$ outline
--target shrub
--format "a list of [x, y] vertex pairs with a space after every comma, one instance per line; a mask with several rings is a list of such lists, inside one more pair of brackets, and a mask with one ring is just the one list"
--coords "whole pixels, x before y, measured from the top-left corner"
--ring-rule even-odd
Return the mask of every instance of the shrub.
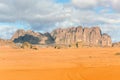
[[116, 55], [120, 55], [120, 52], [116, 53], [114, 54]]
[[80, 47], [79, 46], [78, 41], [76, 44], [76, 48]]
[[36, 46], [32, 46], [33, 51], [34, 50], [38, 50], [38, 47]]
[[32, 45], [28, 42], [24, 42], [21, 47], [21, 48], [26, 49], [32, 49]]
[[73, 46], [69, 45], [68, 45], [69, 48]]
[[59, 46], [54, 46], [55, 49], [61, 49], [61, 47]]

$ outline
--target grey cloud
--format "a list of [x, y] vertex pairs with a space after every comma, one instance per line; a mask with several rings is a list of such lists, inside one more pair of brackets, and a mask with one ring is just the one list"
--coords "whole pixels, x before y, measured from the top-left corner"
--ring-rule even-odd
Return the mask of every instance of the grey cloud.
[[[0, 21], [3, 22], [11, 22], [20, 21], [25, 21], [29, 23], [30, 25], [34, 25], [33, 27], [38, 26], [39, 26], [38, 24], [40, 24], [40, 26], [44, 25], [48, 24], [61, 23], [67, 20], [70, 20], [74, 22], [77, 21], [76, 23], [78, 23], [78, 22], [82, 24], [87, 23], [92, 23], [92, 24], [100, 22], [106, 23], [105, 19], [106, 21], [107, 19], [105, 18], [100, 18], [104, 16], [105, 15], [101, 15], [97, 14], [92, 10], [83, 10], [86, 7], [96, 7], [98, 3], [102, 5], [106, 5], [103, 3], [107, 1], [105, 0], [90, 0], [92, 1], [84, 0], [72, 0], [73, 4], [75, 5], [79, 5], [79, 7], [84, 8], [82, 9], [74, 9], [74, 6], [70, 5], [68, 6], [56, 3], [52, 0], [10, 0], [8, 1], [4, 0], [0, 0]], [[39, 27], [39, 28], [44, 29], [44, 28]], [[36, 23], [37, 25], [35, 25]]]
[[[34, 27], [36, 23], [45, 25], [43, 23], [47, 24], [48, 23], [52, 24], [56, 22], [63, 21], [64, 19], [70, 17], [64, 14], [66, 14], [66, 11], [64, 11], [63, 6], [59, 4], [57, 4], [52, 0], [8, 0], [10, 1], [6, 0], [8, 1], [4, 0], [0, 0], [0, 21], [3, 22], [13, 22], [18, 21], [22, 20], [20, 21], [25, 21], [32, 25], [34, 24]], [[38, 26], [37, 24], [36, 26]]]
[[0, 32], [0, 38], [7, 39], [11, 38], [11, 35], [18, 29], [14, 26], [6, 25], [2, 25], [0, 26], [0, 30], [1, 34]]
[[75, 5], [75, 6], [80, 8], [83, 9], [89, 9], [94, 7], [97, 6], [97, 2], [99, 1], [95, 0], [89, 0], [91, 1], [87, 0], [72, 0], [73, 5]]
[[110, 7], [111, 4], [109, 0], [72, 0], [72, 4], [77, 7], [81, 9], [95, 9], [97, 7], [101, 7], [99, 6], [107, 8]]
[[[0, 22], [8, 22], [13, 23], [17, 21], [24, 21], [27, 23], [31, 26], [31, 29], [38, 31], [50, 31], [58, 27], [64, 27], [82, 25], [94, 26], [97, 25], [103, 26], [105, 27], [100, 27], [103, 28], [107, 27], [106, 29], [110, 29], [109, 31], [113, 29], [111, 28], [111, 29], [106, 26], [108, 25], [113, 25], [117, 24], [120, 25], [120, 13], [114, 13], [110, 14], [106, 12], [110, 7], [111, 7], [116, 10], [119, 11], [119, 0], [71, 0], [71, 2], [67, 4], [61, 4], [57, 3], [53, 0], [0, 0]], [[103, 7], [105, 11], [103, 11], [100, 13], [96, 13], [94, 9], [95, 8], [99, 7], [99, 6]], [[114, 31], [115, 29], [113, 27]], [[107, 32], [107, 30], [106, 31], [103, 32]], [[107, 25], [105, 26], [103, 25]], [[9, 27], [11, 27], [10, 25]], [[116, 26], [112, 26], [114, 27]]]

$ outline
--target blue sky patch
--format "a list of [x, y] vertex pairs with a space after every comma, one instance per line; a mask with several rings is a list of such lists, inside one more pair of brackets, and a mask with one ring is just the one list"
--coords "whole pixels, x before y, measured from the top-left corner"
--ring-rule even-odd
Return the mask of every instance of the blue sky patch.
[[69, 3], [71, 1], [69, 0], [56, 0], [57, 3]]

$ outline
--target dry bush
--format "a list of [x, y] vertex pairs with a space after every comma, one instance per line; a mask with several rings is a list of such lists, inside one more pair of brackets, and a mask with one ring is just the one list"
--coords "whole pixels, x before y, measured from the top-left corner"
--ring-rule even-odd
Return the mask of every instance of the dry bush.
[[120, 55], [120, 52], [116, 52], [118, 53], [115, 53], [115, 55]]
[[55, 45], [54, 48], [57, 49], [61, 49], [61, 47], [57, 45]]
[[79, 48], [84, 46], [83, 42], [81, 41], [74, 43], [69, 45], [68, 47], [71, 48], [69, 47], [75, 48]]
[[34, 50], [38, 50], [39, 48], [36, 46], [32, 46], [33, 51]]
[[71, 46], [73, 45], [68, 45], [69, 48], [73, 47]]
[[21, 47], [21, 48], [26, 49], [32, 49], [32, 45], [28, 42], [24, 42]]
[[79, 47], [79, 43], [77, 41], [75, 45], [76, 47], [77, 49]]

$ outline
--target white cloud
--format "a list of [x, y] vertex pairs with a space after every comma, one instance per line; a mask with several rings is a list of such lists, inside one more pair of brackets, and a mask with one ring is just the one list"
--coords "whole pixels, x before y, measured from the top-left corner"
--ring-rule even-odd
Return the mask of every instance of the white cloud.
[[[102, 29], [105, 32], [112, 32], [117, 29], [113, 27], [115, 27], [120, 25], [120, 15], [119, 11], [120, 11], [119, 7], [120, 7], [119, 3], [120, 1], [118, 0], [71, 0], [71, 2], [67, 4], [56, 3], [54, 0], [0, 0], [0, 22], [9, 22], [13, 23], [17, 21], [24, 21], [28, 23], [31, 27], [31, 29], [39, 31], [51, 31], [51, 30], [61, 26], [63, 27], [76, 26], [80, 25], [89, 26], [93, 26], [100, 25]], [[11, 33], [15, 31], [12, 30], [13, 26], [9, 26], [9, 28], [10, 31], [7, 31], [8, 28], [6, 26], [8, 26], [9, 25], [4, 26], [0, 26], [0, 31], [5, 31], [1, 34], [0, 35], [2, 38], [5, 37], [4, 32], [6, 31], [11, 34]], [[118, 13], [116, 12], [110, 13], [109, 10], [112, 9], [114, 10], [112, 11], [118, 11]], [[102, 8], [97, 14], [97, 7], [99, 10], [99, 7], [103, 7]], [[117, 27], [118, 31], [120, 28], [120, 27]], [[113, 35], [112, 33], [111, 35]], [[14, 28], [15, 30], [15, 27]]]
[[11, 38], [13, 34], [17, 29], [15, 26], [5, 25], [0, 25], [0, 38], [5, 39], [10, 39]]
[[76, 6], [80, 8], [89, 8], [87, 9], [92, 8], [96, 6], [97, 6], [98, 2], [97, 0], [72, 0], [72, 3]]

